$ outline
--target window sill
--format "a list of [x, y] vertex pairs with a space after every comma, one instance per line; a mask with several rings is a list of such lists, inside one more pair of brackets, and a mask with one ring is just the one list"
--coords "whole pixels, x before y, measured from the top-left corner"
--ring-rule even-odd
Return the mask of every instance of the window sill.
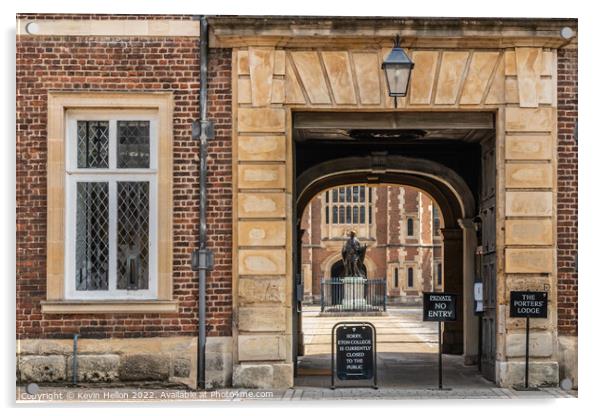
[[97, 301], [62, 300], [58, 301], [41, 301], [42, 313], [47, 314], [77, 314], [100, 313], [174, 313], [178, 312], [178, 302], [171, 300], [107, 300]]

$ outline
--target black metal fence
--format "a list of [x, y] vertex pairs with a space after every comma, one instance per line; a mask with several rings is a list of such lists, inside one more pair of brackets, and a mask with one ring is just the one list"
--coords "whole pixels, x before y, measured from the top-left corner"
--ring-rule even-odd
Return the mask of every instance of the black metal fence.
[[321, 312], [382, 312], [386, 311], [387, 292], [386, 287], [386, 279], [365, 279], [353, 277], [347, 277], [347, 278], [321, 279]]

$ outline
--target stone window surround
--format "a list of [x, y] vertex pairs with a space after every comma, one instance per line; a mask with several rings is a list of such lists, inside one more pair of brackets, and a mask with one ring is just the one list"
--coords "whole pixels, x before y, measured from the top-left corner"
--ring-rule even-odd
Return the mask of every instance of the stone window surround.
[[[173, 298], [172, 269], [172, 207], [173, 203], [172, 188], [173, 96], [171, 92], [152, 92], [140, 93], [118, 92], [70, 92], [50, 91], [48, 95], [48, 148], [47, 189], [48, 196], [47, 219], [47, 288], [46, 300], [42, 302], [42, 313], [172, 313], [178, 311], [178, 304]], [[65, 137], [66, 133], [65, 124], [67, 109], [89, 109], [94, 107], [104, 114], [119, 109], [150, 111], [156, 112], [159, 122], [158, 161], [157, 181], [158, 185], [158, 248], [157, 299], [149, 300], [65, 300], [65, 226]]]
[[[404, 291], [410, 291], [419, 290], [416, 279], [418, 274], [417, 264], [414, 262], [403, 262], [403, 268], [404, 272], [403, 287]], [[411, 286], [408, 285], [409, 281], [409, 269], [412, 269], [413, 285]]]
[[[414, 239], [421, 240], [420, 235], [421, 230], [420, 227], [419, 214], [413, 212], [411, 213], [402, 214], [402, 217], [400, 221], [403, 235], [406, 239]], [[408, 233], [408, 220], [411, 219], [413, 223], [413, 232], [410, 236]]]

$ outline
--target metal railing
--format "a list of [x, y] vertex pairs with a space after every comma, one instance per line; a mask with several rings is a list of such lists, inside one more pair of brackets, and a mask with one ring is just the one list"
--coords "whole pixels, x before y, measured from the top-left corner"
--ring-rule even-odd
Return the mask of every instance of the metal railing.
[[346, 277], [348, 278], [321, 279], [321, 312], [385, 312], [387, 297], [386, 279], [365, 279], [357, 277]]

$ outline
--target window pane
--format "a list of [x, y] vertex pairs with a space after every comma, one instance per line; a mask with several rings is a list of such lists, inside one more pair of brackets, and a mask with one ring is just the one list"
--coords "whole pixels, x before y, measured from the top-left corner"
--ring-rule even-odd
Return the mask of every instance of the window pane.
[[351, 189], [353, 189], [353, 202], [356, 202], [356, 204], [359, 200], [359, 187], [357, 186], [355, 186]]
[[414, 279], [413, 272], [413, 268], [409, 267], [407, 272], [409, 273], [407, 274], [408, 280], [408, 287], [413, 287], [414, 285]]
[[398, 268], [395, 268], [394, 271], [394, 286], [397, 287], [399, 286], [399, 281]]
[[117, 288], [130, 290], [143, 289], [148, 289], [149, 263], [149, 182], [117, 182], [117, 189], [117, 279]]
[[150, 168], [150, 121], [117, 121], [117, 168]]
[[361, 224], [365, 224], [365, 208], [366, 207], [362, 206], [360, 208], [360, 222]]
[[345, 211], [344, 206], [339, 206], [339, 222], [340, 224], [344, 224], [345, 222]]
[[329, 224], [329, 208], [327, 205], [325, 208], [325, 220], [326, 224]]
[[441, 285], [442, 283], [442, 265], [443, 264], [439, 263], [437, 265], [437, 285]]
[[340, 187], [339, 190], [339, 199], [338, 197], [339, 202], [345, 202], [345, 189], [344, 187]]
[[346, 202], [351, 202], [351, 187], [346, 187]]
[[332, 222], [333, 224], [337, 224], [338, 222], [338, 210], [337, 206], [333, 206], [332, 213]]
[[109, 125], [108, 121], [77, 121], [77, 168], [109, 168]]
[[372, 224], [372, 206], [369, 206], [368, 214], [369, 220], [369, 224]]
[[409, 236], [413, 236], [414, 232], [413, 221], [413, 219], [409, 218], [407, 221], [407, 235]]
[[358, 206], [354, 206], [353, 209], [353, 223], [356, 224], [358, 223], [358, 219], [359, 215], [358, 210]]
[[332, 202], [338, 202], [338, 190], [336, 189], [334, 190], [332, 190]]
[[350, 223], [349, 224], [352, 222], [351, 207], [352, 206], [346, 206], [346, 223]]
[[360, 201], [358, 202], [365, 202], [365, 188], [366, 187], [362, 186], [360, 188]]
[[108, 290], [109, 248], [109, 194], [107, 182], [78, 182], [77, 187], [76, 216], [76, 253], [75, 257], [76, 283], [76, 290]]
[[436, 206], [434, 204], [433, 207], [433, 236], [435, 236], [439, 234], [440, 230], [440, 221], [439, 212]]
[[327, 192], [329, 191], [325, 192], [325, 202], [328, 203], [329, 203], [329, 192]]
[[369, 187], [368, 196], [369, 194], [369, 201], [367, 202], [372, 203], [372, 187]]

